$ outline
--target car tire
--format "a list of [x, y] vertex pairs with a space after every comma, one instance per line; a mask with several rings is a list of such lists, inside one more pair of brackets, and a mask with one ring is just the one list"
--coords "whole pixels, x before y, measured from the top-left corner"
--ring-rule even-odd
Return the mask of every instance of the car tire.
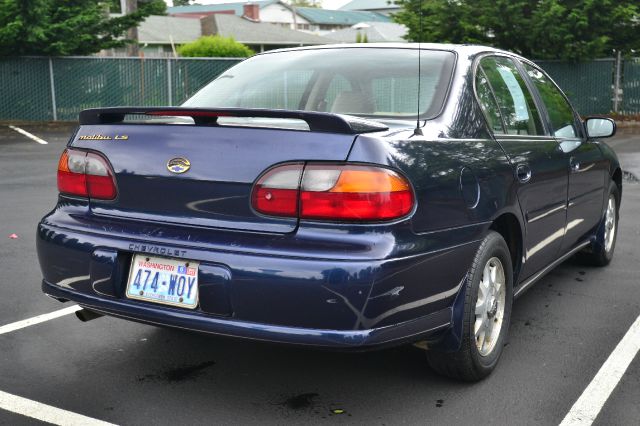
[[615, 182], [610, 182], [608, 196], [604, 206], [604, 210], [602, 218], [596, 232], [595, 241], [589, 246], [587, 250], [578, 254], [578, 259], [583, 263], [588, 265], [601, 267], [609, 264], [613, 258], [618, 228], [620, 197], [620, 192]]
[[489, 231], [480, 245], [467, 276], [463, 317], [457, 320], [462, 322], [462, 340], [458, 352], [445, 352], [434, 349], [427, 351], [428, 364], [438, 373], [451, 378], [471, 382], [481, 380], [490, 374], [497, 364], [506, 341], [510, 322], [513, 296], [513, 271], [511, 257], [507, 244], [501, 235], [494, 231]]

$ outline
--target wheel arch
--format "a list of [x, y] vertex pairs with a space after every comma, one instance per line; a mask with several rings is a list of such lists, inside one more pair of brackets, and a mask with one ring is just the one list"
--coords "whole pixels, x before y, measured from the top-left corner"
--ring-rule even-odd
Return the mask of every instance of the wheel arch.
[[611, 176], [612, 181], [616, 184], [619, 192], [619, 196], [618, 203], [619, 205], [622, 193], [622, 178], [623, 176], [622, 171], [620, 167], [616, 167], [614, 171]]
[[523, 231], [520, 222], [515, 214], [510, 212], [504, 212], [495, 218], [489, 227], [489, 229], [498, 232], [504, 239], [509, 249], [512, 261], [514, 285], [516, 284], [521, 269], [524, 246]]

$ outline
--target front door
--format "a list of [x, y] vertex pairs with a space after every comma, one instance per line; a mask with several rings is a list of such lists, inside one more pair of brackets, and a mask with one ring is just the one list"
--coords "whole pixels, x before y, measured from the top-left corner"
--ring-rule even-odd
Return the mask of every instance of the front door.
[[546, 109], [552, 133], [558, 142], [565, 157], [569, 173], [568, 203], [567, 210], [567, 221], [562, 249], [563, 254], [592, 235], [602, 216], [608, 165], [604, 160], [596, 142], [586, 140], [582, 126], [571, 106], [562, 93], [551, 80], [540, 70], [531, 64], [523, 63], [525, 70], [540, 95]]
[[500, 56], [491, 56], [481, 59], [476, 76], [476, 86], [479, 100], [494, 131], [495, 136], [512, 163], [518, 187], [517, 192], [525, 223], [524, 246], [525, 250], [520, 279], [525, 279], [542, 269], [556, 259], [561, 249], [565, 230], [568, 183], [568, 172], [567, 161], [557, 140], [546, 129], [533, 97], [517, 67], [511, 58]]

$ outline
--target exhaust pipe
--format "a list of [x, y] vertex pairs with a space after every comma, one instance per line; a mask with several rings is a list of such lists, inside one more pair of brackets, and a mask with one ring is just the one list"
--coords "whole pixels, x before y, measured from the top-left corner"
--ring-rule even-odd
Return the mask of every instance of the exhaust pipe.
[[85, 308], [82, 309], [77, 311], [76, 310], [75, 314], [79, 320], [83, 322], [87, 322], [98, 318], [103, 316], [102, 314], [95, 312]]

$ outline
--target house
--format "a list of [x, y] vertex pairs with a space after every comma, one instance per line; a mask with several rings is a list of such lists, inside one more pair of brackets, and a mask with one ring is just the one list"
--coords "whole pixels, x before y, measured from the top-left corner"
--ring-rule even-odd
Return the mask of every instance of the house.
[[296, 10], [298, 15], [310, 22], [310, 30], [324, 34], [328, 32], [351, 27], [362, 22], [391, 22], [390, 18], [384, 15], [375, 12], [361, 11], [332, 10], [309, 7], [297, 7]]
[[[138, 25], [138, 39], [140, 55], [146, 57], [173, 57], [175, 53], [174, 49], [179, 45], [191, 42], [202, 36], [202, 33], [200, 20], [190, 18], [167, 16], [149, 16]], [[122, 57], [127, 56], [127, 49], [124, 47], [101, 50], [96, 56], [108, 57], [113, 56]]]
[[[167, 8], [167, 13], [172, 16], [189, 17], [199, 19], [212, 14], [222, 13], [225, 14], [234, 14], [241, 17], [244, 13], [244, 5], [251, 4], [258, 6], [259, 9], [265, 9], [272, 5], [280, 2], [277, 0], [256, 0], [258, 1], [244, 2], [235, 2], [215, 4], [205, 5], [196, 4], [183, 6], [175, 6]], [[289, 15], [292, 12], [288, 11]]]
[[[191, 42], [204, 35], [219, 35], [232, 38], [246, 45], [256, 52], [280, 48], [328, 44], [334, 43], [333, 40], [306, 32], [294, 30], [287, 27], [264, 22], [259, 19], [259, 10], [256, 4], [244, 4], [242, 10], [241, 16], [231, 13], [215, 13], [205, 14], [201, 17], [193, 16], [149, 16], [138, 26], [138, 38], [141, 54], [147, 57], [171, 57], [175, 55], [175, 50], [179, 45]], [[126, 56], [126, 48], [103, 50], [99, 56]]]
[[140, 50], [145, 57], [153, 57], [174, 56], [174, 48], [179, 45], [191, 42], [202, 36], [201, 23], [197, 20], [189, 18], [165, 16], [149, 16], [138, 26], [138, 38], [140, 46]]
[[218, 34], [227, 37], [232, 37], [237, 41], [249, 46], [253, 50], [257, 52], [279, 48], [328, 44], [334, 43], [330, 39], [301, 31], [297, 31], [285, 27], [264, 22], [260, 22], [249, 19], [245, 16], [240, 17], [233, 14], [212, 14], [201, 19], [202, 35]]
[[[276, 0], [260, 0], [262, 1], [239, 2], [205, 5], [192, 5], [171, 7], [167, 8], [167, 13], [172, 16], [201, 18], [215, 14], [229, 14], [239, 16], [245, 16], [249, 15], [254, 16], [257, 21], [272, 23], [292, 29], [305, 30], [309, 30], [311, 24], [307, 20], [296, 14], [290, 6], [283, 2]], [[251, 13], [247, 14], [244, 10], [251, 7]]]
[[[226, 14], [240, 16], [251, 16], [257, 21], [275, 24], [292, 29], [322, 34], [330, 31], [347, 28], [360, 22], [371, 21], [389, 22], [391, 20], [386, 16], [376, 12], [362, 11], [333, 10], [305, 7], [293, 7], [282, 1], [276, 0], [261, 0], [263, 1], [238, 2], [208, 5], [194, 5], [171, 7], [167, 9], [169, 15], [183, 17], [201, 18], [216, 14]], [[251, 8], [251, 13], [245, 13], [246, 8]]]
[[392, 0], [353, 0], [340, 8], [340, 10], [351, 11], [365, 11], [379, 13], [388, 16], [400, 10], [402, 8], [396, 4], [396, 1]]
[[368, 42], [407, 42], [404, 38], [407, 32], [407, 28], [403, 25], [391, 22], [363, 22], [350, 27], [325, 34], [324, 37], [339, 43], [353, 43], [358, 41], [358, 34], [365, 35]]

